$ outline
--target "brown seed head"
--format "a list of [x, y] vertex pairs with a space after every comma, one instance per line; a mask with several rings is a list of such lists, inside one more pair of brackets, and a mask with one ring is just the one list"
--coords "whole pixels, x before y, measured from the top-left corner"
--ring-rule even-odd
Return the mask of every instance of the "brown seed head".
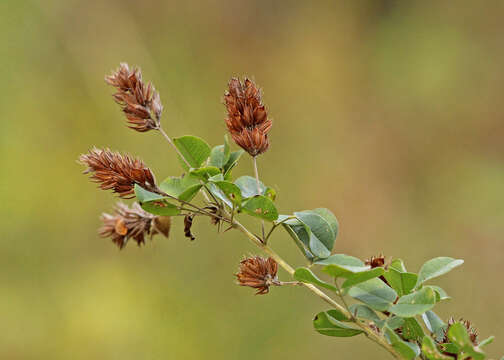
[[274, 259], [270, 257], [267, 259], [257, 256], [248, 258], [247, 258], [240, 262], [240, 269], [239, 273], [235, 274], [238, 280], [239, 285], [244, 286], [248, 286], [257, 289], [257, 294], [267, 294], [271, 285], [279, 284], [277, 276], [278, 264]]
[[154, 176], [150, 169], [146, 167], [141, 160], [132, 158], [127, 155], [122, 155], [117, 152], [113, 152], [108, 149], [103, 150], [94, 148], [87, 154], [82, 154], [79, 159], [80, 163], [88, 167], [83, 174], [92, 173], [91, 179], [100, 184], [100, 188], [106, 190], [111, 189], [121, 197], [127, 198], [134, 193], [134, 185], [137, 184], [149, 191], [154, 192], [158, 192], [159, 190], [156, 185]]
[[272, 127], [272, 122], [268, 117], [265, 107], [262, 103], [261, 92], [253, 82], [246, 78], [243, 83], [237, 78], [232, 78], [229, 83], [224, 98], [227, 111], [226, 125], [234, 141], [252, 156], [256, 156], [265, 152], [269, 146], [268, 133]]
[[160, 125], [160, 120], [163, 107], [160, 100], [159, 94], [151, 83], [145, 84], [142, 79], [141, 69], [137, 68], [130, 69], [127, 63], [121, 63], [119, 68], [111, 75], [105, 77], [105, 81], [110, 85], [116, 88], [117, 92], [113, 96], [114, 100], [120, 105], [127, 119], [130, 128], [140, 132], [145, 132], [154, 129], [158, 129]]
[[[151, 235], [151, 237], [156, 234], [161, 233], [167, 237], [169, 232], [169, 226], [167, 231], [162, 232], [156, 224], [162, 223], [166, 223], [170, 224], [171, 220], [169, 217], [159, 216], [155, 216], [146, 212], [140, 207], [138, 203], [134, 203], [131, 208], [122, 203], [117, 203], [114, 209], [114, 214], [103, 213], [101, 219], [103, 223], [98, 233], [103, 237], [110, 237], [113, 242], [121, 249], [126, 245], [127, 241], [131, 238], [139, 245], [144, 244], [146, 235]], [[166, 230], [166, 226], [163, 228]]]
[[373, 256], [369, 259], [365, 260], [365, 265], [372, 267], [370, 268], [383, 267], [385, 266], [385, 257], [382, 255], [376, 256], [378, 257]]

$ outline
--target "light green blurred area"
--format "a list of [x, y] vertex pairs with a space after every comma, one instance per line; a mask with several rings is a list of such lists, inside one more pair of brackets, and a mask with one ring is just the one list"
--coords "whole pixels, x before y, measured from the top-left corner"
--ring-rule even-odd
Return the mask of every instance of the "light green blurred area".
[[[282, 213], [324, 206], [333, 210], [342, 225], [335, 250], [363, 258], [379, 254], [403, 258], [411, 271], [417, 271], [425, 260], [439, 255], [466, 259], [465, 265], [438, 281], [454, 299], [439, 306], [439, 315], [471, 318], [483, 338], [493, 334], [498, 340], [487, 349], [494, 359], [504, 353], [504, 292], [502, 285], [504, 213], [503, 28], [504, 5], [501, 1], [415, 2], [385, 1], [308, 2], [282, 1], [91, 1], [69, 0], [27, 1], [1, 0], [0, 5], [0, 193], [0, 359], [306, 359], [313, 358], [354, 359], [387, 358], [387, 354], [364, 338], [336, 339], [315, 334], [311, 324], [313, 315], [327, 306], [301, 288], [274, 288], [268, 296], [253, 296], [253, 290], [235, 286], [233, 275], [242, 256], [257, 253], [241, 234], [229, 232], [219, 236], [206, 219], [195, 222], [196, 242], [186, 240], [180, 220], [174, 224], [170, 240], [158, 238], [139, 249], [131, 243], [120, 253], [111, 242], [96, 236], [101, 211], [110, 211], [117, 198], [98, 189], [84, 177], [75, 159], [93, 145], [139, 154], [160, 178], [181, 173], [176, 158], [158, 133], [139, 134], [128, 129], [102, 78], [123, 61], [142, 66], [145, 80], [153, 80], [165, 106], [163, 125], [173, 137], [191, 133], [206, 138], [213, 146], [221, 143], [225, 130], [222, 97], [228, 79], [234, 75], [250, 75], [264, 88], [264, 99], [274, 120], [270, 150], [258, 160], [263, 181], [278, 190], [277, 204]], [[270, 243], [293, 264], [302, 265], [304, 261], [288, 237], [279, 231]], [[235, 175], [252, 174], [251, 163], [245, 156]]]

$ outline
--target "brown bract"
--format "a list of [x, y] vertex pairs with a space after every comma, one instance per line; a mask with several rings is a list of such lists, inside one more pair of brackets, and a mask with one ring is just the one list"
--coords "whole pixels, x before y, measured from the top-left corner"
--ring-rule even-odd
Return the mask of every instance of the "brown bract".
[[253, 82], [246, 78], [243, 83], [237, 78], [232, 78], [228, 85], [228, 90], [225, 94], [224, 98], [227, 111], [226, 125], [234, 141], [252, 156], [256, 156], [265, 152], [269, 146], [268, 133], [272, 127], [272, 122], [268, 117], [265, 107], [262, 103], [261, 92]]
[[247, 258], [240, 262], [240, 271], [236, 275], [239, 285], [244, 286], [248, 286], [257, 289], [256, 294], [267, 294], [271, 285], [279, 284], [277, 276], [278, 264], [274, 259], [270, 257], [267, 259], [257, 256], [255, 257]]
[[385, 257], [382, 255], [376, 256], [378, 257], [373, 256], [369, 259], [365, 260], [365, 265], [372, 267], [370, 268], [383, 267], [385, 266]]
[[160, 100], [159, 94], [151, 83], [145, 84], [142, 79], [141, 69], [136, 68], [130, 69], [127, 63], [121, 63], [119, 68], [111, 75], [105, 77], [105, 81], [110, 85], [116, 88], [117, 92], [113, 96], [114, 99], [121, 107], [126, 116], [130, 128], [140, 132], [145, 132], [154, 129], [158, 129], [160, 125], [160, 120], [163, 107]]
[[79, 159], [80, 162], [88, 167], [83, 174], [91, 173], [91, 179], [100, 184], [100, 188], [106, 190], [111, 189], [121, 197], [127, 198], [134, 193], [134, 185], [137, 184], [149, 191], [154, 192], [159, 191], [156, 185], [154, 176], [150, 169], [140, 160], [117, 152], [113, 152], [108, 149], [100, 149], [94, 148], [87, 154], [82, 154]]
[[[127, 242], [131, 237], [139, 246], [145, 243], [145, 236], [150, 235], [152, 236], [159, 233], [168, 238], [171, 221], [171, 217], [161, 216], [155, 216], [146, 212], [140, 207], [138, 203], [134, 203], [131, 208], [122, 203], [117, 203], [113, 214], [103, 213], [101, 219], [103, 223], [99, 230], [99, 234], [103, 237], [110, 237], [113, 242], [121, 249], [125, 246]], [[163, 228], [158, 225], [163, 223]]]

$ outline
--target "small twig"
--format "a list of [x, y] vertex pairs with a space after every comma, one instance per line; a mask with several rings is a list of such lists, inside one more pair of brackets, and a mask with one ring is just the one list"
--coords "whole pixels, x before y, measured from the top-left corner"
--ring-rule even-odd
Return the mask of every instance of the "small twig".
[[[255, 176], [256, 181], [257, 189], [258, 194], [261, 195], [261, 191], [259, 178], [257, 162], [257, 156], [253, 156], [253, 161]], [[262, 227], [262, 242], [266, 243], [265, 232], [265, 223], [263, 219], [261, 223]]]

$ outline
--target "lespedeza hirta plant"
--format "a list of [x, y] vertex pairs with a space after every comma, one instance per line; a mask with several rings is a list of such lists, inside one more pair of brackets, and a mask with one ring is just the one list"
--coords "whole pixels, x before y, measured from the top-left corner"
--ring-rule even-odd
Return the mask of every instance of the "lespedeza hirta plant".
[[[275, 204], [276, 193], [274, 189], [263, 184], [259, 179], [257, 157], [269, 149], [270, 143], [268, 137], [272, 122], [262, 101], [261, 91], [251, 79], [231, 78], [224, 96], [227, 113], [225, 123], [232, 139], [242, 149], [232, 152], [226, 135], [223, 144], [211, 148], [203, 139], [193, 136], [184, 136], [172, 139], [162, 127], [161, 117], [163, 108], [159, 94], [152, 85], [143, 81], [140, 69], [130, 67], [123, 63], [116, 72], [106, 78], [106, 82], [115, 88], [114, 100], [120, 105], [130, 128], [139, 132], [157, 131], [161, 133], [175, 151], [183, 169], [182, 176], [169, 177], [158, 184], [153, 173], [140, 159], [109, 150], [95, 148], [80, 156], [80, 162], [87, 167], [85, 171], [103, 190], [111, 190], [124, 199], [136, 198], [131, 206], [118, 202], [112, 214], [103, 213], [99, 235], [110, 238], [121, 250], [131, 239], [139, 245], [145, 244], [145, 238], [159, 234], [169, 237], [173, 217], [183, 217], [184, 235], [191, 240], [196, 239], [190, 229], [197, 218], [208, 217], [211, 223], [220, 229], [240, 231], [268, 257], [254, 256], [241, 260], [236, 278], [239, 285], [255, 288], [257, 294], [267, 294], [271, 287], [302, 285], [331, 306], [329, 310], [320, 312], [314, 317], [313, 326], [320, 334], [336, 337], [348, 337], [363, 334], [389, 352], [392, 357], [399, 359], [485, 359], [484, 346], [492, 342], [493, 336], [482, 341], [469, 321], [451, 319], [446, 323], [433, 312], [435, 304], [450, 298], [442, 288], [430, 284], [430, 280], [446, 273], [462, 264], [463, 260], [441, 257], [427, 261], [417, 273], [407, 271], [402, 259], [387, 260], [381, 255], [364, 261], [346, 254], [332, 254], [339, 227], [338, 221], [330, 210], [323, 208], [299, 211], [289, 215], [280, 215]], [[283, 228], [290, 236], [306, 258], [307, 264], [295, 269], [280, 257], [267, 243], [278, 228]], [[243, 176], [233, 180], [232, 172], [245, 152], [251, 156], [254, 167], [254, 176]], [[239, 221], [239, 216], [250, 216], [259, 219], [259, 231], [253, 232]], [[277, 273], [279, 265], [293, 278], [286, 281], [280, 280]], [[314, 270], [320, 270], [329, 281], [315, 275]]]

